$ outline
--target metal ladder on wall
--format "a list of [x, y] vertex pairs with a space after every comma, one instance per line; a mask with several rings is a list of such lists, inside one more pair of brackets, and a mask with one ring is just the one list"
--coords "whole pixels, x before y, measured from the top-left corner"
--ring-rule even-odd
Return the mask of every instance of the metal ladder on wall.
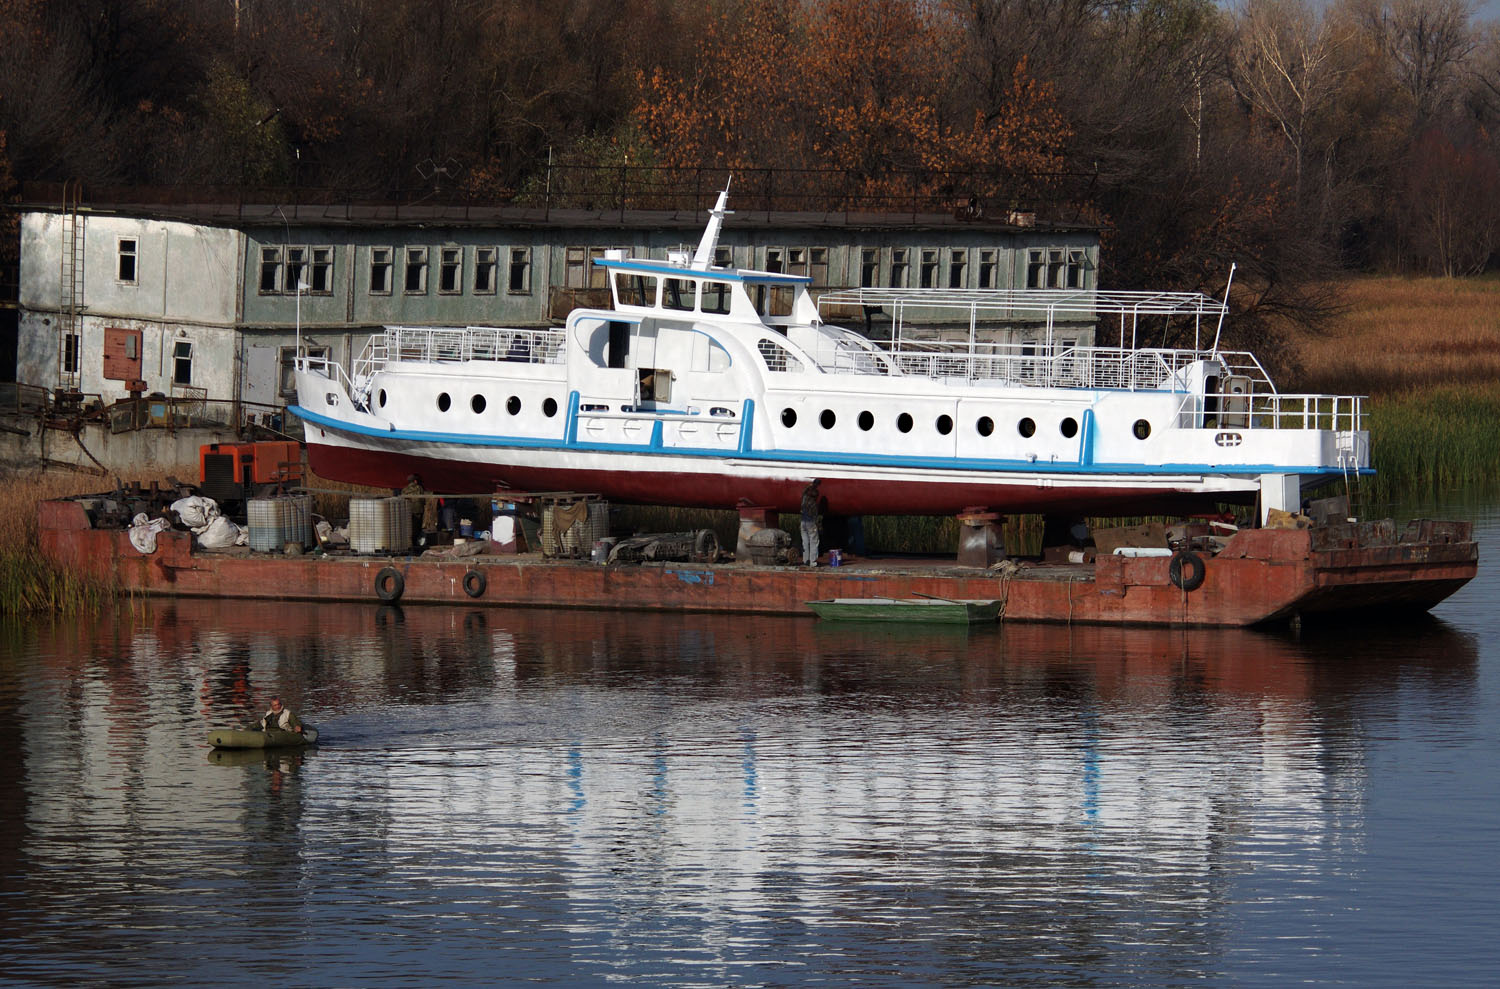
[[81, 235], [79, 210], [82, 184], [76, 180], [65, 183], [61, 213], [60, 294], [58, 317], [58, 389], [76, 390], [80, 385], [81, 351], [81, 337], [79, 333], [79, 313], [84, 261], [84, 239]]

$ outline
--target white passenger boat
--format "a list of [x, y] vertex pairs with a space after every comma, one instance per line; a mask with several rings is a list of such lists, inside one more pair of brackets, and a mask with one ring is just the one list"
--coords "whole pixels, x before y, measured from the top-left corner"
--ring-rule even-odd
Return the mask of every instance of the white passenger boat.
[[[414, 472], [430, 492], [581, 490], [622, 502], [729, 508], [746, 503], [791, 512], [814, 477], [833, 514], [952, 513], [969, 508], [1078, 515], [1185, 511], [1231, 501], [1295, 511], [1306, 487], [1368, 472], [1368, 444], [1359, 397], [1280, 394], [1253, 355], [1218, 349], [1225, 304], [1201, 294], [1044, 290], [979, 291], [860, 289], [813, 296], [808, 277], [711, 265], [727, 198], [721, 193], [696, 252], [645, 260], [611, 252], [598, 262], [608, 273], [612, 307], [574, 310], [560, 329], [387, 327], [349, 369], [323, 358], [298, 359], [296, 414], [305, 421], [310, 465], [321, 477], [399, 489]], [[1168, 319], [1192, 324], [1194, 349], [1137, 347], [1136, 338]], [[878, 340], [824, 320], [824, 313], [858, 315], [877, 309], [890, 317], [890, 340]], [[1118, 322], [1118, 347], [1062, 345], [1058, 327], [1085, 324], [1112, 331]], [[1017, 319], [1045, 328], [1036, 344], [986, 343], [986, 329]], [[946, 326], [945, 340], [919, 326]]]

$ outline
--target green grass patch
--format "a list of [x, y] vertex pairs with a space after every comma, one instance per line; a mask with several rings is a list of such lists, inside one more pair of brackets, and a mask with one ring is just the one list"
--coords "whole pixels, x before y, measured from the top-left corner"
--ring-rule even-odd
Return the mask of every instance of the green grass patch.
[[0, 614], [9, 617], [41, 613], [70, 617], [96, 613], [116, 598], [118, 589], [103, 581], [77, 574], [54, 566], [32, 548], [0, 550]]
[[1367, 425], [1371, 435], [1371, 459], [1378, 475], [1365, 481], [1367, 492], [1383, 500], [1418, 500], [1449, 497], [1462, 492], [1493, 491], [1500, 487], [1500, 438], [1496, 438], [1500, 420], [1500, 384], [1451, 386], [1409, 392], [1369, 402]]

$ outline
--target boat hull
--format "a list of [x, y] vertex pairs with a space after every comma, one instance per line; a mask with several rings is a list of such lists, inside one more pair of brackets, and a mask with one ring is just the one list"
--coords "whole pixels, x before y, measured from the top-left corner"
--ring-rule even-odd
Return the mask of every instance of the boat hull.
[[211, 747], [223, 749], [257, 749], [291, 747], [298, 747], [315, 743], [318, 737], [317, 729], [307, 726], [303, 733], [278, 730], [215, 729], [208, 734], [207, 741]]
[[1022, 471], [971, 469], [927, 470], [795, 460], [712, 459], [668, 454], [591, 453], [568, 450], [445, 447], [396, 443], [379, 446], [362, 437], [338, 437], [329, 429], [308, 429], [309, 467], [319, 476], [357, 484], [398, 489], [415, 473], [429, 491], [463, 493], [502, 491], [572, 491], [596, 494], [616, 502], [724, 509], [747, 503], [780, 511], [798, 511], [803, 490], [810, 479], [820, 477], [830, 513], [844, 515], [954, 514], [975, 506], [998, 512], [1084, 514], [1172, 514], [1206, 510], [1223, 503], [1251, 503], [1260, 487], [1257, 477], [1227, 475], [1052, 470]]
[[858, 621], [966, 625], [998, 621], [1004, 603], [1001, 599], [974, 600], [864, 598], [839, 598], [806, 603], [821, 619], [835, 621]]

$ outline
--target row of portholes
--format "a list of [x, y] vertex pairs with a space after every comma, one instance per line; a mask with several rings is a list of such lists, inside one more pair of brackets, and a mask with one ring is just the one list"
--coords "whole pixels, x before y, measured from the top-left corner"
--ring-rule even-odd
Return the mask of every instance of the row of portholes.
[[[1064, 417], [1059, 424], [1059, 432], [1065, 438], [1070, 439], [1076, 436], [1079, 430], [1079, 423], [1072, 417]], [[946, 414], [941, 414], [934, 420], [934, 429], [941, 435], [949, 435], [954, 429], [954, 419]], [[995, 431], [995, 421], [989, 416], [980, 416], [975, 423], [976, 433], [987, 438]], [[1037, 427], [1032, 417], [1023, 417], [1017, 421], [1017, 432], [1025, 439], [1035, 435]], [[837, 422], [837, 414], [832, 410], [824, 409], [819, 416], [819, 424], [826, 430], [832, 430]], [[1151, 432], [1150, 423], [1143, 418], [1135, 422], [1132, 430], [1137, 439], [1146, 440]], [[896, 426], [901, 433], [910, 433], [914, 426], [913, 417], [908, 413], [900, 413], [896, 419]], [[874, 427], [875, 417], [868, 411], [861, 411], [856, 419], [859, 429], [869, 431]], [[781, 423], [787, 428], [793, 428], [798, 420], [798, 414], [794, 408], [785, 408], [781, 415]]]
[[[506, 410], [509, 415], [516, 416], [521, 413], [523, 406], [522, 400], [517, 396], [512, 395], [507, 399]], [[471, 398], [470, 407], [475, 414], [481, 414], [486, 410], [488, 403], [483, 395], [476, 394]], [[554, 417], [558, 410], [558, 403], [554, 398], [548, 397], [542, 401], [542, 413], [549, 418]], [[452, 406], [451, 396], [444, 391], [438, 395], [436, 404], [440, 412], [448, 412]], [[386, 390], [382, 389], [377, 394], [378, 407], [384, 408], [387, 402]]]

